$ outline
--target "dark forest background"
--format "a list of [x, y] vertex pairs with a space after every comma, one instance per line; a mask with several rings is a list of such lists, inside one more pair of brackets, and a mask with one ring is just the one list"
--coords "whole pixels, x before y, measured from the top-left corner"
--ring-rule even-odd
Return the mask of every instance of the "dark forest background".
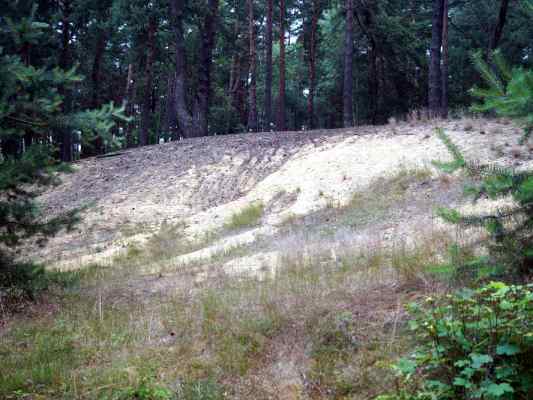
[[[533, 27], [521, 1], [505, 0], [129, 0], [13, 0], [0, 2], [2, 12], [0, 45], [5, 53], [16, 55], [35, 68], [73, 68], [85, 79], [63, 93], [68, 110], [97, 109], [110, 102], [123, 107], [130, 121], [117, 124], [108, 135], [86, 135], [74, 132], [72, 143], [64, 144], [58, 139], [63, 161], [99, 154], [119, 148], [150, 144], [179, 138], [253, 131], [274, 131], [345, 127], [363, 124], [382, 124], [392, 117], [402, 118], [414, 110], [442, 116], [465, 109], [472, 103], [469, 90], [480, 78], [471, 62], [472, 52], [477, 49], [488, 57], [491, 50], [500, 49], [509, 64], [530, 66], [533, 58]], [[21, 149], [39, 137], [16, 138], [19, 144], [9, 149]], [[43, 36], [34, 41], [34, 29], [37, 22]]]

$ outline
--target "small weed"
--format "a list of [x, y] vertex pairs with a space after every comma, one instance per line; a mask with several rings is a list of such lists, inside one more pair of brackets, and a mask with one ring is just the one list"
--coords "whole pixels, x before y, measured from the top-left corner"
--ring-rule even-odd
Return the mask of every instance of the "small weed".
[[176, 398], [171, 390], [163, 386], [156, 384], [153, 380], [153, 378], [143, 378], [139, 384], [135, 387], [122, 389], [115, 391], [108, 395], [101, 396], [100, 400], [133, 400], [131, 399], [140, 400], [173, 400]]

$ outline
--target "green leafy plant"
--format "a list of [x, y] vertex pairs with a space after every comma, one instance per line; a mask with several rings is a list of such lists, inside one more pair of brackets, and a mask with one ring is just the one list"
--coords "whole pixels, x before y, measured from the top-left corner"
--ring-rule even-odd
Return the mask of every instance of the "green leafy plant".
[[530, 399], [533, 395], [533, 333], [531, 329], [533, 318], [533, 285], [521, 286], [509, 286], [497, 281], [476, 290], [464, 289], [457, 293], [440, 299], [428, 298], [423, 305], [413, 304], [408, 307], [411, 315], [410, 328], [417, 344], [415, 352], [409, 357], [402, 359], [393, 366], [399, 377], [398, 392], [392, 395], [380, 396], [380, 400], [397, 399]]

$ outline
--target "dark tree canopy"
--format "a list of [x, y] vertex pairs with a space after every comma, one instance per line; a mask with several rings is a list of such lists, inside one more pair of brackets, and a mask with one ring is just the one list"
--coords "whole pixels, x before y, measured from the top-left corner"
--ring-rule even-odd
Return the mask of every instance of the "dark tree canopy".
[[[495, 48], [500, 49], [511, 65], [531, 65], [533, 29], [523, 3], [499, 0], [450, 1], [438, 0], [327, 0], [132, 0], [43, 0], [0, 1], [2, 13], [1, 28], [4, 32], [30, 15], [34, 6], [34, 21], [44, 24], [45, 41], [36, 46], [30, 34], [16, 43], [3, 34], [0, 43], [7, 53], [18, 55], [27, 64], [68, 69], [77, 66], [77, 73], [84, 78], [72, 88], [57, 88], [65, 100], [61, 105], [64, 112], [82, 108], [95, 109], [107, 103], [124, 104], [126, 113], [133, 119], [113, 128], [110, 137], [95, 135], [79, 143], [65, 130], [55, 131], [54, 140], [63, 161], [100, 154], [116, 148], [151, 144], [187, 137], [265, 130], [295, 130], [385, 123], [389, 117], [400, 117], [412, 110], [429, 108], [433, 114], [443, 115], [469, 106], [472, 100], [467, 90], [479, 80], [470, 60], [472, 52], [479, 49], [486, 55]], [[22, 139], [19, 143], [2, 142], [3, 151], [24, 146]]]

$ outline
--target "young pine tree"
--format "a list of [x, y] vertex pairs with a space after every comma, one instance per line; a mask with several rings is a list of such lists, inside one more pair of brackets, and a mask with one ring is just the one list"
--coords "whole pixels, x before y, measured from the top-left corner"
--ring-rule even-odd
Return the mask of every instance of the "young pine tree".
[[[439, 165], [446, 171], [464, 169], [478, 184], [470, 190], [476, 199], [484, 197], [495, 199], [511, 196], [514, 201], [514, 206], [501, 209], [494, 213], [464, 216], [455, 210], [441, 210], [441, 216], [447, 221], [467, 227], [485, 227], [490, 235], [490, 246], [492, 261], [497, 266], [503, 268], [505, 273], [510, 273], [521, 278], [533, 272], [533, 170], [522, 171], [491, 165], [481, 165], [465, 161], [464, 157], [443, 130], [438, 130], [439, 135], [454, 158], [453, 162]], [[527, 140], [532, 133], [533, 125], [533, 71], [520, 68], [510, 69], [499, 53], [495, 53], [492, 59], [496, 68], [494, 69], [483, 60], [480, 54], [474, 55], [474, 63], [487, 84], [487, 88], [473, 88], [472, 93], [481, 100], [480, 104], [473, 106], [474, 110], [482, 112], [493, 112], [498, 115], [512, 117], [521, 122], [525, 133], [521, 141]]]

